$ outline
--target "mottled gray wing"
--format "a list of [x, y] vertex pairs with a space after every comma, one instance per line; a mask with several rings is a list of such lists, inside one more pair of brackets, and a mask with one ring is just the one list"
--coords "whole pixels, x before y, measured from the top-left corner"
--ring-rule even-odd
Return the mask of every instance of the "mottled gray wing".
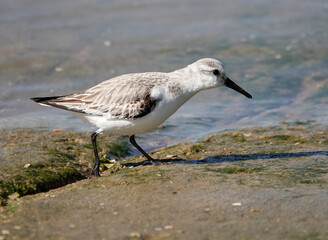
[[128, 81], [117, 78], [116, 79], [112, 79], [99, 84], [83, 92], [63, 96], [32, 99], [35, 101], [47, 105], [75, 112], [83, 113], [92, 115], [103, 116], [107, 118], [133, 119], [142, 117], [150, 113], [156, 106], [158, 100], [151, 98], [150, 93], [151, 89], [155, 86], [151, 84], [146, 84], [142, 82]]

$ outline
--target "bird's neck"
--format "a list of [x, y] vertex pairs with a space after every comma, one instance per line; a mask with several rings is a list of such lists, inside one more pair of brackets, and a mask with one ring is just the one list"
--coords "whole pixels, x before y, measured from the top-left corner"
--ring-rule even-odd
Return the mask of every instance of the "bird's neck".
[[183, 91], [191, 93], [193, 95], [197, 93], [202, 90], [206, 89], [206, 87], [204, 88], [205, 87], [201, 84], [202, 82], [199, 75], [199, 79], [197, 72], [192, 69], [192, 68], [187, 67], [175, 71], [170, 73], [180, 80], [183, 90]]

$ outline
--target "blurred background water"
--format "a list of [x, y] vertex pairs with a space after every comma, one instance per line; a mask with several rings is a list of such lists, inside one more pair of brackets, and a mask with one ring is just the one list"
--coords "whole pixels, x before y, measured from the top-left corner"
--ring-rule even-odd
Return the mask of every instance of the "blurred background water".
[[228, 76], [254, 96], [252, 101], [228, 88], [211, 89], [198, 94], [163, 124], [161, 128], [140, 136], [142, 146], [148, 149], [184, 141], [194, 140], [225, 129], [250, 126], [274, 125], [282, 121], [304, 121], [313, 120], [323, 124], [328, 124], [328, 2], [324, 0], [236, 0], [232, 1], [214, 0], [183, 0], [179, 1], [165, 0], [114, 1], [98, 0], [57, 1], [23, 0], [2, 0], [0, 10], [0, 128], [10, 128], [27, 127], [50, 130], [56, 128], [79, 131], [91, 131], [95, 128], [84, 123], [68, 112], [57, 109], [42, 107], [29, 100], [29, 97], [59, 95], [84, 90], [102, 81], [121, 74], [133, 72], [158, 71], [168, 72], [185, 66], [201, 58], [212, 57], [223, 60]]

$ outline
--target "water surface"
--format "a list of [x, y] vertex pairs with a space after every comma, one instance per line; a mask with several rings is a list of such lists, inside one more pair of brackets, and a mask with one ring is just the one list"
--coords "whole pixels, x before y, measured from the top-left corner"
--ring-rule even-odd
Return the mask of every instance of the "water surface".
[[253, 101], [229, 89], [224, 88], [208, 90], [197, 95], [164, 123], [163, 127], [141, 136], [141, 143], [149, 149], [182, 141], [193, 140], [225, 129], [250, 126], [274, 125], [282, 121], [305, 121], [312, 120], [328, 125], [328, 4], [326, 0], [248, 1], [198, 1], [194, 0], [170, 1], [89, 1], [85, 0], [73, 1], [41, 1], [5, 0], [1, 2], [0, 15], [0, 128], [28, 127], [46, 129], [58, 128], [79, 131], [91, 131], [96, 129], [82, 122], [70, 113], [57, 109], [42, 107], [28, 100], [30, 97], [66, 94], [86, 89], [102, 81], [124, 73], [151, 71], [173, 71], [204, 57], [215, 57], [224, 62], [228, 76], [253, 95]]

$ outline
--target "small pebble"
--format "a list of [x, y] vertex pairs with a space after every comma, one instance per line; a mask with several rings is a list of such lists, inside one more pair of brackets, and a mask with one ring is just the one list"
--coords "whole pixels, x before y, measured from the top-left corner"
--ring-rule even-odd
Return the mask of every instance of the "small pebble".
[[168, 233], [164, 234], [163, 234], [159, 236], [159, 240], [160, 239], [168, 238], [172, 235]]
[[16, 192], [14, 193], [10, 195], [9, 194], [9, 199], [12, 200], [17, 200], [19, 198], [19, 194]]
[[140, 238], [141, 236], [141, 234], [137, 232], [131, 232], [130, 235], [130, 237], [136, 238]]
[[4, 229], [0, 232], [4, 235], [9, 235], [10, 233], [10, 231], [6, 229]]
[[55, 198], [55, 195], [51, 194], [53, 195], [50, 195], [51, 198]]
[[55, 70], [56, 72], [60, 72], [64, 70], [60, 67], [56, 67]]
[[56, 133], [57, 132], [63, 132], [65, 130], [61, 129], [55, 129], [52, 131]]
[[25, 168], [27, 168], [31, 166], [31, 164], [27, 163], [29, 164], [25, 164], [24, 167]]
[[21, 226], [14, 226], [15, 231], [16, 230], [20, 230], [21, 228]]
[[165, 226], [164, 227], [165, 230], [171, 230], [175, 228], [171, 225], [167, 225]]
[[204, 210], [205, 212], [209, 212], [210, 210], [210, 208], [205, 208]]
[[239, 202], [234, 202], [236, 203], [232, 203], [232, 206], [239, 206], [243, 205]]
[[162, 231], [162, 228], [161, 227], [157, 227], [156, 226], [155, 231]]
[[260, 212], [260, 210], [258, 209], [253, 209], [252, 207], [251, 212]]

